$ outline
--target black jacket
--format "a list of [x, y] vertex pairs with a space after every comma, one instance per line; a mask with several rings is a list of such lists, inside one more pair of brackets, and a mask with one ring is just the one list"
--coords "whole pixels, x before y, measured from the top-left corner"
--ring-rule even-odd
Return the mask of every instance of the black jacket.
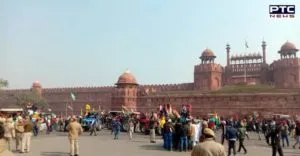
[[182, 126], [183, 125], [179, 122], [177, 122], [174, 127], [175, 131], [175, 134], [179, 136], [181, 132], [180, 133]]
[[279, 137], [280, 130], [277, 128], [272, 128], [268, 134], [267, 133], [267, 137], [271, 137], [271, 145], [274, 146], [280, 146], [280, 135]]
[[298, 124], [295, 129], [295, 134], [296, 136], [300, 136], [300, 126]]
[[179, 133], [181, 137], [185, 137], [188, 136], [188, 130], [189, 128], [187, 124], [186, 124], [182, 126], [181, 125], [180, 132]]

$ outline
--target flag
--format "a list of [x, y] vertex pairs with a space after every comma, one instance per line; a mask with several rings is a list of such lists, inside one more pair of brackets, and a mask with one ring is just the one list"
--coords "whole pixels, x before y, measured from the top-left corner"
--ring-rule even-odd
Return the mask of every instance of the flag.
[[245, 47], [248, 48], [249, 48], [248, 43], [249, 42], [245, 41]]
[[72, 91], [71, 93], [71, 97], [74, 102], [76, 99], [76, 97], [74, 93]]

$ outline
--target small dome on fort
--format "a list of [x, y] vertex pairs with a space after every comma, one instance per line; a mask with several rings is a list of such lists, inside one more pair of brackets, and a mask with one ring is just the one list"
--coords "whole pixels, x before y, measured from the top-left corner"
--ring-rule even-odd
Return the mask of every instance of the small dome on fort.
[[203, 51], [201, 56], [204, 57], [215, 57], [215, 56], [214, 52], [210, 49], [206, 48], [208, 49], [206, 49]]
[[41, 88], [41, 85], [39, 81], [35, 81], [32, 85], [32, 88]]
[[133, 76], [133, 74], [128, 70], [126, 71], [120, 76], [119, 75], [118, 82], [115, 84], [119, 85], [117, 84], [132, 84], [136, 85], [138, 84], [136, 80], [135, 76]]
[[297, 50], [296, 46], [294, 46], [296, 45], [292, 43], [288, 41], [284, 43], [281, 47], [280, 51], [284, 52], [285, 51]]

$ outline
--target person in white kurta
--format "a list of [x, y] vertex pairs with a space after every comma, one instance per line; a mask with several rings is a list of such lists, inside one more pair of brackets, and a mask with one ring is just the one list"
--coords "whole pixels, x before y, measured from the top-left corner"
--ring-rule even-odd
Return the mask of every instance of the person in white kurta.
[[197, 130], [195, 122], [193, 121], [190, 126], [191, 126], [191, 132], [192, 130], [191, 137], [191, 144], [193, 148], [196, 144], [197, 137], [196, 136], [196, 128]]
[[193, 137], [192, 138], [193, 144], [193, 148], [197, 143], [198, 145], [201, 134], [201, 124], [198, 122], [196, 122], [193, 124], [195, 128], [195, 132]]

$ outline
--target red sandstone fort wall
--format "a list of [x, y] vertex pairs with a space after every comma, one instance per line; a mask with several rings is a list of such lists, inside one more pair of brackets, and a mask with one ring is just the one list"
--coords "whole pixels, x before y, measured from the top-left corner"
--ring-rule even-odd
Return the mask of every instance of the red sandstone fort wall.
[[160, 104], [171, 104], [178, 110], [180, 110], [182, 104], [192, 104], [193, 114], [195, 116], [199, 116], [206, 115], [209, 113], [216, 112], [222, 116], [226, 116], [236, 114], [247, 114], [255, 112], [255, 111], [261, 113], [262, 115], [267, 114], [273, 113], [296, 114], [300, 114], [300, 94], [292, 94], [255, 94], [223, 95], [201, 95], [189, 96], [171, 95], [163, 97], [155, 96], [140, 97], [138, 100], [138, 106], [141, 107], [137, 110], [144, 111], [156, 111]]
[[300, 71], [300, 59], [296, 58], [290, 58], [288, 59], [283, 59], [276, 61], [272, 64], [272, 68], [274, 69], [274, 78], [276, 87], [281, 88], [300, 88], [300, 75], [299, 77]]
[[[84, 110], [86, 104], [90, 104], [93, 109], [98, 110], [100, 106], [101, 110], [110, 110], [111, 101], [112, 93], [114, 87], [110, 86], [106, 86], [104, 87], [88, 87], [66, 88], [46, 88], [42, 90], [42, 95], [46, 100], [51, 110], [58, 115], [69, 115], [74, 114], [79, 115], [82, 109]], [[11, 108], [12, 105], [14, 108], [17, 102], [14, 96], [18, 93], [29, 91], [31, 89], [18, 89], [14, 90], [4, 90], [4, 96], [1, 97], [0, 104], [1, 108]], [[71, 92], [76, 93], [76, 100], [72, 101], [70, 96]], [[68, 109], [67, 106], [71, 106]]]
[[[43, 89], [43, 96], [47, 101], [49, 105], [53, 112], [57, 113], [59, 115], [66, 115], [76, 114], [76, 115], [80, 114], [81, 110], [85, 110], [85, 105], [87, 104], [91, 105], [92, 109], [98, 110], [99, 108], [103, 110], [110, 110], [112, 92], [114, 88], [115, 87], [109, 86], [105, 86], [103, 87], [88, 87], [66, 88], [59, 88]], [[72, 92], [76, 93], [76, 100], [72, 101], [70, 94]], [[73, 108], [74, 109], [67, 108], [65, 107], [69, 106]]]
[[157, 92], [170, 91], [180, 91], [193, 90], [194, 88], [194, 83], [183, 83], [179, 84], [166, 84], [150, 85], [141, 85], [137, 88], [141, 91]]
[[[262, 113], [262, 114], [277, 113], [296, 114], [300, 112], [300, 93], [274, 93], [266, 94], [268, 93], [260, 94], [231, 94], [223, 95], [201, 94], [196, 94], [196, 95], [183, 92], [174, 93], [170, 94], [166, 93], [160, 95], [159, 92], [137, 96], [137, 110], [142, 112], [157, 111], [160, 104], [172, 104], [175, 109], [180, 110], [182, 104], [192, 104], [193, 110], [193, 115], [198, 116], [213, 112], [217, 112], [221, 115], [230, 115], [238, 113], [244, 114], [251, 113], [255, 111]], [[60, 115], [66, 115], [66, 104], [72, 105], [74, 114], [79, 115], [81, 109], [84, 109], [85, 104], [90, 104], [96, 111], [100, 105], [102, 110], [110, 110], [112, 99], [113, 87], [97, 87], [93, 88], [73, 88], [47, 89], [43, 90], [43, 96], [47, 101], [52, 111]], [[5, 95], [0, 102], [2, 108], [17, 104], [15, 100], [12, 95], [18, 92], [28, 91], [30, 90], [5, 90]], [[159, 90], [176, 90], [182, 86], [180, 85], [146, 85], [139, 87], [150, 88], [150, 86]], [[71, 90], [77, 93], [77, 99], [73, 102], [71, 102], [70, 94]], [[68, 109], [67, 114], [72, 115], [72, 110]], [[190, 84], [185, 84], [184, 86], [190, 87]]]

